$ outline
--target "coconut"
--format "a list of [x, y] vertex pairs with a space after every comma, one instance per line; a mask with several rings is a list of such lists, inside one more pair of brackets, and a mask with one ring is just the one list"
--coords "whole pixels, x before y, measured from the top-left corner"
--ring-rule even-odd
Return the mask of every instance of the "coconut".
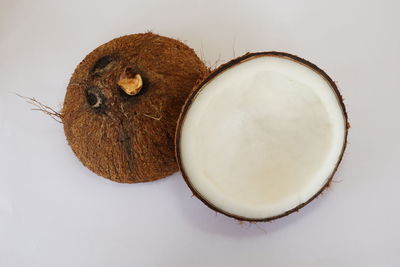
[[176, 135], [176, 147], [177, 159], [184, 178], [194, 195], [214, 210], [239, 220], [256, 221], [269, 221], [289, 214], [301, 208], [318, 196], [329, 184], [340, 163], [346, 146], [348, 121], [344, 104], [336, 85], [326, 73], [312, 63], [293, 55], [277, 52], [248, 53], [219, 67], [197, 86], [184, 106], [178, 123]]
[[193, 50], [180, 41], [150, 33], [122, 36], [102, 45], [89, 54], [85, 58], [76, 68], [69, 82], [61, 115], [66, 137], [74, 153], [85, 166], [99, 175], [117, 182], [127, 183], [146, 182], [156, 180], [178, 171], [174, 150], [174, 135], [177, 121], [181, 108], [196, 82], [208, 73], [207, 68]]

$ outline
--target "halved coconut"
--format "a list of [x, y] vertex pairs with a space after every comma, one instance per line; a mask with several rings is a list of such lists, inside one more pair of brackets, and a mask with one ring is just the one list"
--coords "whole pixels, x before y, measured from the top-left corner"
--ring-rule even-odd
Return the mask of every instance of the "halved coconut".
[[176, 148], [178, 163], [187, 183], [195, 195], [211, 208], [224, 214], [241, 220], [256, 221], [269, 221], [289, 214], [307, 204], [324, 190], [331, 180], [342, 158], [346, 144], [347, 132], [347, 116], [341, 96], [335, 84], [327, 74], [312, 63], [293, 55], [276, 52], [264, 52], [244, 55], [220, 67], [196, 87], [183, 108], [178, 124], [176, 138]]
[[197, 81], [208, 75], [209, 70], [192, 49], [180, 41], [148, 32], [148, 33], [126, 35], [112, 40], [100, 46], [85, 57], [75, 70], [68, 85], [62, 112], [62, 120], [66, 137], [74, 153], [84, 165], [97, 174], [116, 182], [127, 183], [148, 182], [163, 178], [177, 171], [178, 167], [175, 159], [174, 136], [178, 117], [182, 107]]

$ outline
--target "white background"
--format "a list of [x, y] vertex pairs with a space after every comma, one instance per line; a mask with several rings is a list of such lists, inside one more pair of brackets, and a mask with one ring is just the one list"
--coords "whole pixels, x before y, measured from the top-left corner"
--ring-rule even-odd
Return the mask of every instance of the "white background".
[[[394, 1], [166, 1], [24, 1], [0, 0], [0, 266], [290, 266], [400, 266], [400, 85], [400, 1]], [[180, 174], [153, 183], [128, 185], [114, 183], [95, 175], [81, 165], [67, 145], [61, 124], [38, 112], [30, 111], [30, 106], [12, 93], [32, 96], [56, 108], [61, 108], [68, 80], [76, 65], [95, 47], [115, 37], [149, 30], [183, 40], [197, 51], [212, 66], [220, 55], [221, 62], [249, 51], [285, 51], [304, 57], [324, 69], [338, 84], [346, 102], [352, 127], [347, 152], [331, 189], [299, 212], [271, 223], [243, 224], [212, 211], [191, 195]]]

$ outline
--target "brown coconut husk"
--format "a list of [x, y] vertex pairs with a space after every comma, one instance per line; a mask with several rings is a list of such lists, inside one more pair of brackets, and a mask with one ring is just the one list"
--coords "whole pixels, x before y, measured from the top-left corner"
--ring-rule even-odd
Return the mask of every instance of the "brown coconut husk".
[[[175, 138], [175, 142], [176, 156], [179, 167], [183, 177], [188, 186], [194, 195], [210, 208], [217, 212], [233, 218], [239, 221], [260, 222], [272, 221], [296, 212], [308, 204], [324, 192], [329, 187], [343, 157], [347, 144], [348, 129], [350, 128], [350, 124], [348, 121], [348, 117], [342, 96], [339, 91], [335, 82], [321, 69], [312, 63], [304, 59], [294, 55], [286, 53], [272, 51], [274, 52], [266, 52], [248, 53], [242, 56], [236, 58], [222, 65], [213, 71], [203, 80], [195, 85], [195, 87], [191, 94], [186, 101], [178, 120]], [[345, 136], [342, 150], [335, 167], [327, 181], [314, 196], [294, 208], [276, 216], [265, 218], [256, 219], [243, 217], [232, 214], [219, 208], [210, 202], [197, 191], [191, 183], [190, 179], [183, 165], [180, 150], [181, 145], [180, 143], [182, 126], [186, 115], [196, 97], [201, 91], [204, 85], [226, 70], [253, 58], [264, 55], [268, 55], [286, 58], [296, 61], [312, 69], [328, 81], [332, 89], [336, 95], [342, 109], [345, 120]]]
[[[167, 176], [179, 170], [174, 153], [174, 135], [177, 121], [181, 108], [191, 91], [195, 83], [210, 72], [192, 49], [177, 40], [150, 33], [143, 33], [124, 36], [113, 40], [95, 49], [77, 66], [69, 82], [61, 115], [67, 140], [74, 153], [85, 166], [99, 175], [117, 182], [132, 183], [153, 181]], [[135, 80], [135, 86], [140, 82], [141, 86], [128, 91], [124, 85], [140, 76], [140, 81]]]

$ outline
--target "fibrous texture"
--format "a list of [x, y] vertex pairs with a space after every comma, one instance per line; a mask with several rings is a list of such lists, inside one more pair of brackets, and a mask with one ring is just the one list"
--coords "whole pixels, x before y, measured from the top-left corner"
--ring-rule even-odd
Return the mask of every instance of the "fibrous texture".
[[65, 134], [73, 151], [83, 164], [97, 174], [118, 182], [129, 183], [153, 181], [169, 175], [178, 170], [174, 155], [174, 145], [173, 138], [177, 121], [181, 108], [196, 82], [207, 74], [208, 70], [192, 49], [179, 41], [150, 33], [127, 35], [113, 40], [99, 47], [89, 54], [76, 68], [69, 82], [62, 111], [62, 116]]

